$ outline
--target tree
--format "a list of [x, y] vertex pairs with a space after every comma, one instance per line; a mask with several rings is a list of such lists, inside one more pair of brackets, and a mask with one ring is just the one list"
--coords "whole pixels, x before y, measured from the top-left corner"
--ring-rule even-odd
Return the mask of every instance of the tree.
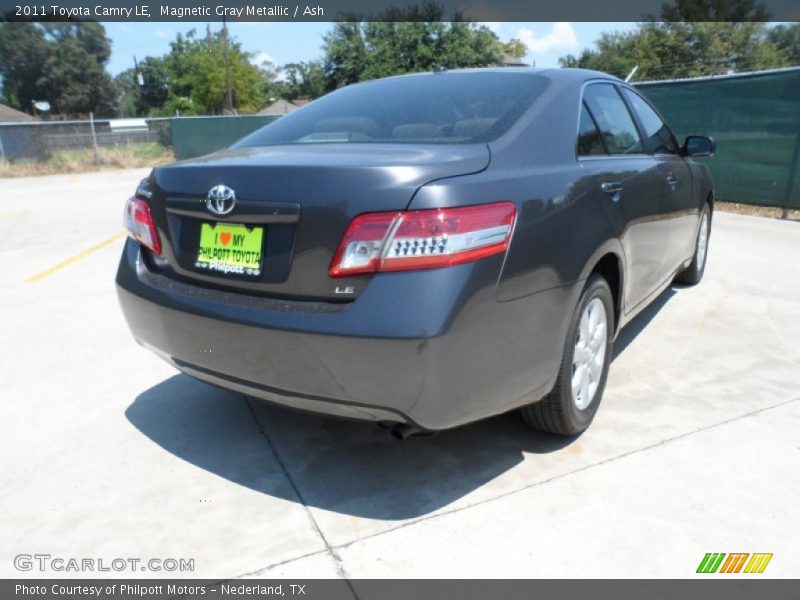
[[[222, 114], [225, 109], [225, 98], [227, 87], [223, 37], [221, 32], [212, 33], [209, 29], [203, 38], [198, 38], [194, 29], [183, 36], [179, 34], [171, 44], [171, 52], [162, 59], [169, 82], [169, 96], [160, 113], [173, 114], [177, 111], [183, 114]], [[253, 112], [261, 108], [264, 100], [265, 79], [263, 73], [250, 62], [251, 55], [241, 49], [241, 45], [232, 38], [228, 41], [233, 89], [233, 106], [239, 112]]]
[[98, 23], [0, 23], [0, 75], [3, 81], [3, 99], [18, 109], [30, 111], [33, 100], [47, 100], [51, 105], [53, 114], [84, 115], [93, 112], [103, 115], [111, 115], [115, 111], [116, 99], [115, 89], [105, 67], [110, 56], [111, 46], [103, 26]]
[[361, 22], [339, 21], [334, 24], [333, 30], [324, 36], [324, 67], [327, 78], [327, 89], [329, 90], [360, 81], [362, 73], [365, 67], [367, 52]]
[[299, 98], [313, 99], [325, 94], [326, 88], [326, 78], [322, 61], [310, 61], [308, 62], [290, 63], [283, 66], [283, 76], [284, 76], [282, 97], [292, 100]]
[[117, 89], [118, 99], [117, 103], [119, 116], [124, 117], [132, 117], [143, 116], [139, 111], [139, 101], [140, 95], [137, 71], [132, 67], [118, 74], [114, 79], [114, 84]]
[[[486, 27], [464, 20], [457, 14], [450, 22], [444, 22], [444, 11], [439, 5], [425, 4], [421, 8], [391, 9], [367, 21], [339, 21], [324, 38], [324, 64], [328, 90], [359, 81], [404, 73], [427, 71], [439, 66], [450, 68], [479, 67], [499, 62], [505, 49], [493, 32]], [[519, 51], [519, 46], [513, 43], [510, 49], [515, 52]], [[414, 22], [410, 18], [423, 18]]]
[[763, 22], [768, 20], [769, 15], [763, 4], [754, 0], [673, 0], [672, 4], [662, 4], [661, 21], [686, 22], [710, 22], [714, 21], [737, 22], [754, 22], [759, 21]]
[[164, 106], [168, 99], [170, 78], [168, 70], [163, 58], [147, 57], [138, 64], [137, 80], [139, 93], [138, 113], [146, 116], [151, 112]]
[[21, 22], [23, 23], [0, 23], [0, 77], [2, 77], [2, 92], [3, 102], [17, 109], [30, 112], [33, 100], [45, 100], [45, 87], [40, 78], [49, 49], [44, 33], [44, 29], [33, 23]]
[[603, 33], [596, 43], [596, 50], [584, 50], [579, 57], [568, 55], [559, 59], [561, 66], [595, 69], [624, 77], [637, 65], [637, 78], [671, 78], [721, 74], [729, 72], [756, 70], [788, 65], [787, 56], [770, 37], [768, 27], [762, 22], [769, 18], [764, 6], [755, 0], [673, 0], [672, 4], [663, 4], [660, 17], [651, 17], [632, 32]]
[[169, 73], [163, 58], [147, 57], [134, 68], [127, 69], [116, 76], [114, 81], [119, 93], [119, 112], [121, 116], [147, 116], [160, 110], [166, 103], [169, 98]]
[[800, 65], [800, 23], [794, 23], [790, 25], [784, 24], [776, 26], [770, 29], [768, 35], [769, 39], [786, 58], [791, 65]]
[[638, 78], [671, 78], [721, 74], [729, 72], [756, 70], [783, 66], [788, 63], [787, 58], [768, 37], [768, 28], [763, 23], [751, 22], [736, 23], [726, 22], [648, 22], [640, 25], [637, 30], [630, 32], [603, 33], [597, 42], [594, 50], [585, 49], [579, 57], [569, 55], [558, 60], [561, 66], [587, 68], [607, 72], [623, 78], [636, 66]]
[[519, 39], [514, 38], [506, 42], [500, 42], [502, 52], [514, 58], [519, 59], [524, 58], [528, 51], [526, 45]]

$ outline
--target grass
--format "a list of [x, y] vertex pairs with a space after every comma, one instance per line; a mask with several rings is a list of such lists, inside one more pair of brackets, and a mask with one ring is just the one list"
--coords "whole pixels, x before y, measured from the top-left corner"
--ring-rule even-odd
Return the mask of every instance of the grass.
[[762, 206], [739, 203], [720, 201], [715, 201], [715, 209], [723, 212], [771, 218], [784, 218], [790, 220], [796, 220], [800, 221], [800, 209], [789, 209], [784, 216], [784, 208], [769, 206]]
[[110, 147], [100, 147], [96, 161], [93, 150], [64, 150], [53, 153], [46, 161], [13, 161], [0, 160], [0, 177], [22, 177], [59, 174], [80, 173], [104, 170], [139, 168], [151, 167], [175, 161], [173, 150], [154, 143], [140, 143]]
[[[22, 177], [57, 174], [66, 174], [118, 169], [145, 168], [169, 163], [176, 160], [172, 149], [153, 143], [141, 143], [100, 148], [97, 163], [92, 150], [68, 150], [56, 152], [46, 161], [24, 161], [10, 162], [0, 158], [0, 177]], [[719, 211], [756, 216], [800, 220], [800, 209], [792, 209], [784, 216], [782, 208], [721, 201], [716, 201], [715, 206]]]

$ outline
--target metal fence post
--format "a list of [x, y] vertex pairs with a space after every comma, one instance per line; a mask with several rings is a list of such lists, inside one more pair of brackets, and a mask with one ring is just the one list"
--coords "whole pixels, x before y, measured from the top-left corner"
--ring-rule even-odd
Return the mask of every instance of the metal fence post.
[[93, 116], [93, 112], [90, 112], [90, 124], [92, 136], [93, 144], [93, 149], [95, 164], [99, 165], [100, 163], [99, 151], [95, 129], [94, 121]]
[[[800, 127], [798, 127], [795, 144], [788, 180], [784, 202], [784, 206], [782, 215], [782, 219], [788, 218], [789, 209], [792, 202], [792, 193], [797, 185], [797, 181], [800, 159]], [[800, 202], [797, 202], [796, 208], [800, 208]]]

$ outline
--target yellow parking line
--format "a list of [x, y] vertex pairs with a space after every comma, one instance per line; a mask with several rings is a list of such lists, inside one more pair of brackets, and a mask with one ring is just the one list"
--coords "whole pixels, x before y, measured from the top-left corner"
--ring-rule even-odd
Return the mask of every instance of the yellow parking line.
[[108, 245], [127, 234], [124, 230], [117, 233], [105, 240], [70, 257], [63, 261], [27, 279], [26, 283], [34, 283], [69, 265], [90, 254]]
[[23, 210], [21, 211], [0, 212], [0, 220], [12, 219], [23, 215], [27, 213], [28, 211]]

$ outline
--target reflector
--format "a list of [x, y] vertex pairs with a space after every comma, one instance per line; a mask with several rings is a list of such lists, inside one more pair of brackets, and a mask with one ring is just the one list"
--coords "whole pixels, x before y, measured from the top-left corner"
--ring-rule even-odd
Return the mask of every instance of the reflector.
[[132, 238], [150, 249], [157, 255], [161, 255], [161, 246], [159, 237], [152, 216], [149, 205], [146, 201], [134, 197], [127, 199], [123, 223]]
[[333, 258], [329, 271], [331, 278], [383, 271], [440, 268], [476, 260], [506, 251], [512, 230], [516, 212], [513, 202], [498, 202], [490, 204], [453, 208], [385, 213], [371, 213], [360, 215], [351, 222]]

